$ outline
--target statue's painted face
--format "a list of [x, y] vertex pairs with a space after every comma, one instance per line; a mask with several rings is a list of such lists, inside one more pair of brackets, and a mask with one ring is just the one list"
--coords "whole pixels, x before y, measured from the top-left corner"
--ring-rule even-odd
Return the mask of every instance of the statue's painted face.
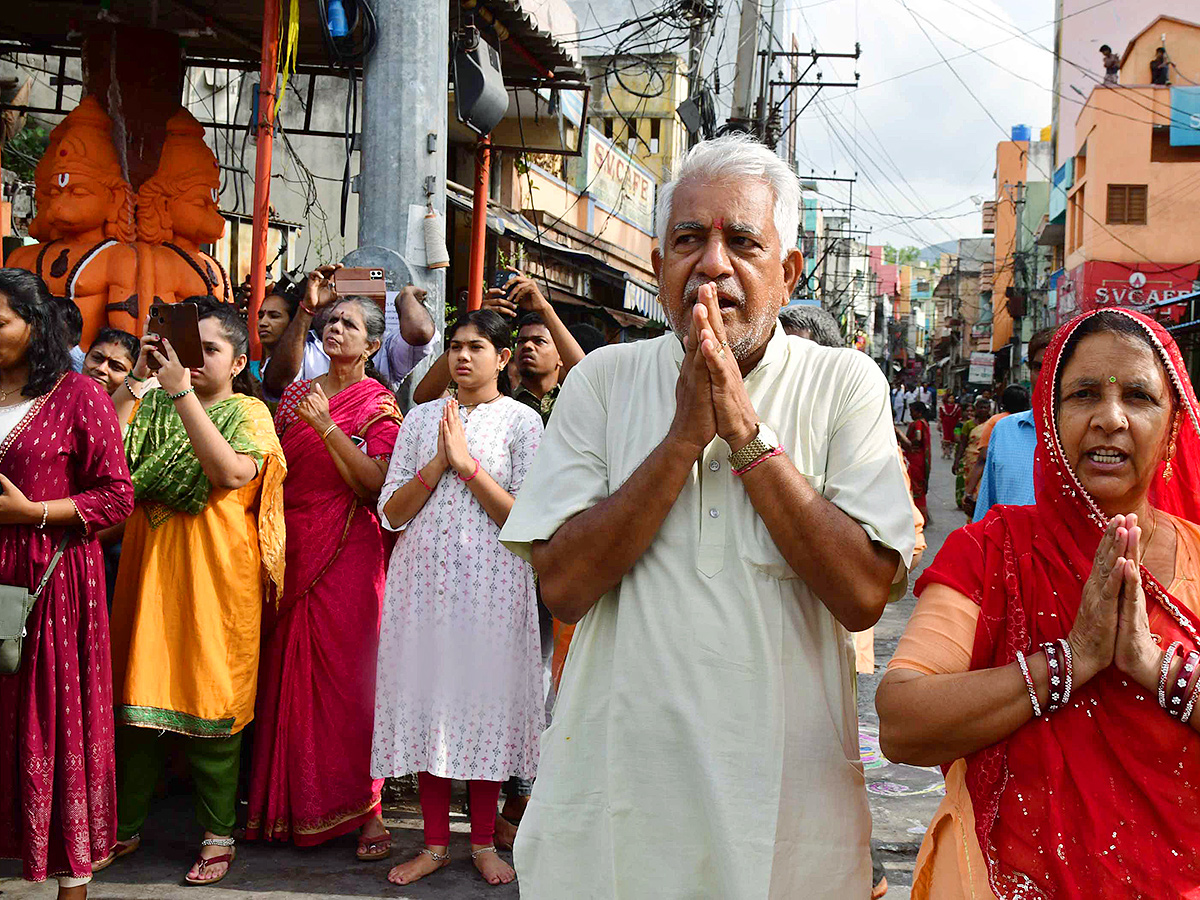
[[225, 221], [218, 209], [216, 188], [210, 185], [200, 184], [193, 186], [179, 195], [168, 199], [167, 203], [173, 231], [176, 235], [190, 240], [198, 244], [210, 243], [219, 239], [224, 233]]
[[119, 202], [115, 193], [98, 180], [88, 175], [66, 172], [55, 174], [45, 196], [48, 207], [46, 211], [46, 220], [56, 235], [65, 238], [101, 227], [119, 212]]

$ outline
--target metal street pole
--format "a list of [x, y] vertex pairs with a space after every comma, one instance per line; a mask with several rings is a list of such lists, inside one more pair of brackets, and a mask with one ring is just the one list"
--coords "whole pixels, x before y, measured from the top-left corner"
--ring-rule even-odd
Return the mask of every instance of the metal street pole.
[[275, 116], [278, 52], [277, 40], [280, 18], [280, 0], [265, 0], [262, 33], [262, 53], [258, 94], [258, 121], [254, 123], [256, 139], [256, 152], [251, 255], [251, 297], [248, 313], [252, 358], [259, 359], [261, 350], [256, 324], [265, 295], [273, 134]]
[[482, 302], [486, 245], [486, 222], [489, 192], [491, 152], [490, 147], [490, 136], [486, 135], [480, 138], [475, 147], [475, 182], [473, 196], [471, 239], [468, 264], [468, 302], [467, 309], [471, 311], [479, 309]]
[[[1028, 302], [1028, 279], [1025, 272], [1025, 264], [1026, 252], [1022, 224], [1026, 194], [1026, 183], [1018, 183], [1015, 187], [1016, 196], [1014, 205], [1015, 215], [1015, 229], [1013, 263], [1013, 291], [1020, 297], [1018, 310]], [[1015, 377], [1023, 363], [1022, 344], [1022, 316], [1012, 316], [1012, 329], [1010, 357], [1010, 375]]]

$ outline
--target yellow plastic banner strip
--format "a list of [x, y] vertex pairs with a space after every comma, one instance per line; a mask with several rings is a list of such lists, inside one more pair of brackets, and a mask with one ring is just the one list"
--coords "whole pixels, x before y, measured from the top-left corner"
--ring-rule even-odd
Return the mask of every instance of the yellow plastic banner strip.
[[275, 115], [277, 118], [285, 101], [287, 85], [290, 77], [296, 70], [299, 32], [299, 0], [290, 0], [289, 14], [286, 29], [286, 46], [282, 69], [282, 77], [275, 107]]

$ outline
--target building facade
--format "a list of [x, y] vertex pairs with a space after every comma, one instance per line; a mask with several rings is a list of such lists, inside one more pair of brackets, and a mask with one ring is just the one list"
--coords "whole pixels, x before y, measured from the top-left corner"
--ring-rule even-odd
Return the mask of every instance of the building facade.
[[[1124, 50], [1120, 86], [1095, 86], [1077, 118], [1073, 154], [1056, 175], [1055, 191], [1066, 201], [1051, 202], [1051, 210], [1062, 217], [1062, 272], [1056, 283], [1057, 316], [1061, 321], [1080, 311], [1108, 305], [1152, 307], [1167, 320], [1177, 321], [1187, 313], [1183, 305], [1163, 302], [1192, 292], [1200, 279], [1200, 232], [1195, 231], [1195, 194], [1200, 176], [1200, 131], [1190, 117], [1200, 106], [1194, 83], [1200, 80], [1200, 25], [1161, 15], [1144, 26]], [[1149, 85], [1149, 63], [1159, 45], [1165, 47], [1173, 63], [1169, 85]]]
[[679, 159], [687, 148], [687, 131], [675, 111], [688, 95], [686, 60], [678, 54], [662, 53], [619, 57], [605, 55], [585, 56], [583, 62], [591, 84], [591, 121], [606, 139], [613, 142], [645, 168], [661, 183], [668, 181]]
[[[1172, 0], [1168, 3], [1148, 4], [1143, 0], [1056, 0], [1055, 62], [1052, 101], [1052, 138], [1055, 148], [1054, 167], [1062, 166], [1072, 155], [1076, 146], [1076, 121], [1085, 98], [1103, 81], [1104, 69], [1099, 48], [1107, 43], [1116, 54], [1121, 54], [1129, 41], [1145, 27], [1155, 5], [1186, 21], [1200, 21], [1200, 0]], [[1134, 83], [1145, 82], [1145, 77], [1135, 76]]]

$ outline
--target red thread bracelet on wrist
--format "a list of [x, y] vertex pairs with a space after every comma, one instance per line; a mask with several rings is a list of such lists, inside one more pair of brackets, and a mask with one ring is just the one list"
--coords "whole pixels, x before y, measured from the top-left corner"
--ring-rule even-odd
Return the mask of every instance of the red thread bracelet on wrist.
[[302, 301], [299, 304], [300, 308], [312, 317], [316, 317], [317, 311]]
[[784, 450], [781, 445], [773, 450], [764, 454], [742, 468], [732, 470], [734, 475], [740, 476], [748, 472], [765, 461], [772, 458], [783, 454]]
[[419, 469], [416, 473], [417, 479], [425, 489], [431, 493], [433, 492], [434, 488], [429, 485], [424, 479]]
[[456, 473], [457, 477], [464, 483], [471, 481], [478, 475], [480, 468], [480, 464], [478, 459], [474, 459], [475, 467], [471, 475], [465, 478]]

